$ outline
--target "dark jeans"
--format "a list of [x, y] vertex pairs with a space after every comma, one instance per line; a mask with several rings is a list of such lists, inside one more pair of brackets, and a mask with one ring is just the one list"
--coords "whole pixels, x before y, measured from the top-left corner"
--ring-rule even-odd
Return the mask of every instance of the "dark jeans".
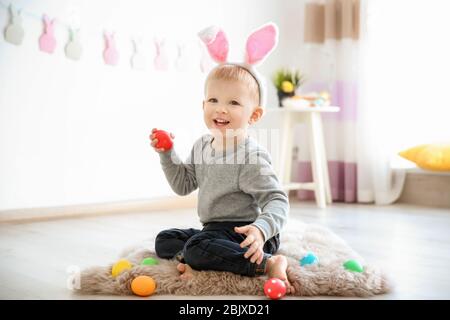
[[227, 271], [242, 275], [251, 276], [256, 276], [264, 274], [267, 259], [278, 250], [280, 243], [279, 235], [276, 236], [266, 241], [263, 248], [264, 254], [263, 262], [259, 265], [250, 262], [250, 258], [245, 258], [244, 255], [248, 248], [241, 248], [240, 243], [245, 240], [246, 236], [235, 232], [234, 227], [238, 227], [250, 224], [252, 222], [214, 222], [205, 224], [203, 230], [193, 229], [170, 229], [162, 231], [157, 235], [155, 243], [155, 249], [156, 253], [160, 258], [169, 259], [176, 258], [181, 262], [185, 263], [197, 270], [204, 270]]

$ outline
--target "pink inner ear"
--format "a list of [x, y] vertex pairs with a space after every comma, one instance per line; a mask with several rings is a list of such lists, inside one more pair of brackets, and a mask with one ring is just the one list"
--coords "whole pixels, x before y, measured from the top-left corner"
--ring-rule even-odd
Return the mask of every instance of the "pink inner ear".
[[277, 41], [278, 31], [274, 24], [269, 24], [252, 33], [249, 37], [247, 41], [246, 48], [246, 62], [252, 65], [257, 63], [263, 60], [273, 49], [276, 45]]
[[228, 41], [225, 34], [222, 30], [220, 30], [213, 41], [209, 43], [207, 43], [207, 48], [210, 54], [213, 59], [214, 60], [219, 63], [224, 62], [228, 59], [227, 58], [229, 48]]

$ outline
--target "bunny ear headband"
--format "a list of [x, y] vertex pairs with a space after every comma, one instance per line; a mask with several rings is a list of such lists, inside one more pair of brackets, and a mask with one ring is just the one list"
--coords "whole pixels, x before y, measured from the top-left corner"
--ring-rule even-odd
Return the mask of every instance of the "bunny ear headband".
[[236, 65], [245, 69], [253, 76], [258, 84], [259, 89], [260, 105], [264, 106], [266, 101], [265, 92], [265, 87], [259, 74], [254, 67], [262, 63], [264, 60], [272, 51], [276, 47], [278, 38], [278, 29], [276, 25], [272, 23], [268, 23], [250, 34], [247, 40], [245, 54], [244, 63], [238, 63], [228, 62], [227, 59], [229, 46], [227, 38], [223, 30], [214, 26], [209, 27], [203, 30], [198, 34], [200, 38], [205, 44], [212, 59], [217, 62], [219, 66], [224, 64], [231, 65]]

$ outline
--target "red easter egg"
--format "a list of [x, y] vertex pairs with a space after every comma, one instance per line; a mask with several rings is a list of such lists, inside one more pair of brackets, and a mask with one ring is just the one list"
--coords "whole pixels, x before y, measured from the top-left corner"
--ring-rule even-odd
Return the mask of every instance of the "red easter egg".
[[286, 293], [286, 286], [284, 282], [279, 279], [275, 278], [269, 278], [265, 283], [264, 287], [264, 291], [265, 295], [271, 299], [279, 299], [283, 297]]
[[167, 132], [163, 130], [157, 130], [153, 133], [155, 134], [155, 138], [158, 139], [158, 143], [156, 144], [156, 148], [163, 148], [164, 150], [168, 150], [172, 148], [173, 144], [172, 140], [168, 132]]

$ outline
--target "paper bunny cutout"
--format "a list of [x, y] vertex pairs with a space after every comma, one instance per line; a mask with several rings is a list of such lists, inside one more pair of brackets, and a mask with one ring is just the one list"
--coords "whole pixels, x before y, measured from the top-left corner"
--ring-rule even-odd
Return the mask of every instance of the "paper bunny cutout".
[[106, 33], [106, 31], [104, 35], [105, 39], [105, 48], [103, 53], [103, 57], [106, 64], [109, 65], [117, 65], [117, 64], [119, 60], [119, 53], [116, 47], [115, 41], [113, 33]]
[[10, 15], [10, 19], [11, 23], [6, 27], [4, 35], [5, 36], [5, 40], [10, 43], [15, 45], [19, 45], [22, 43], [24, 36], [24, 30], [22, 26], [22, 22], [21, 13], [20, 11], [16, 11], [10, 3], [9, 9]]
[[177, 55], [176, 59], [175, 64], [177, 71], [182, 72], [187, 70], [188, 66], [188, 58], [186, 54], [186, 44], [184, 43], [178, 43], [177, 46]]
[[225, 33], [223, 30], [215, 26], [209, 27], [201, 31], [198, 35], [205, 45], [212, 59], [219, 64], [228, 64], [237, 65], [247, 70], [255, 79], [259, 86], [260, 105], [263, 106], [266, 100], [265, 93], [265, 86], [262, 78], [254, 67], [260, 64], [264, 61], [277, 45], [278, 39], [278, 27], [273, 23], [267, 23], [251, 33], [247, 40], [245, 50], [244, 62], [237, 63], [228, 61], [229, 43]]
[[39, 47], [41, 51], [51, 54], [54, 52], [56, 45], [56, 40], [54, 34], [54, 25], [55, 19], [51, 20], [50, 20], [48, 16], [44, 14], [43, 17], [44, 27], [44, 31], [42, 35], [40, 36], [39, 41]]
[[142, 46], [142, 40], [140, 39], [132, 39], [134, 49], [134, 53], [130, 61], [131, 65], [133, 69], [141, 70], [145, 70], [146, 68], [146, 60], [145, 56], [141, 53], [140, 49]]
[[168, 70], [169, 64], [167, 52], [166, 53], [165, 39], [159, 40], [154, 38], [154, 42], [156, 50], [156, 55], [154, 61], [154, 66], [156, 70], [160, 71], [164, 71]]
[[75, 30], [69, 27], [70, 39], [65, 48], [65, 53], [67, 58], [74, 60], [79, 60], [81, 57], [82, 52], [82, 48], [81, 44], [79, 40], [79, 29]]

